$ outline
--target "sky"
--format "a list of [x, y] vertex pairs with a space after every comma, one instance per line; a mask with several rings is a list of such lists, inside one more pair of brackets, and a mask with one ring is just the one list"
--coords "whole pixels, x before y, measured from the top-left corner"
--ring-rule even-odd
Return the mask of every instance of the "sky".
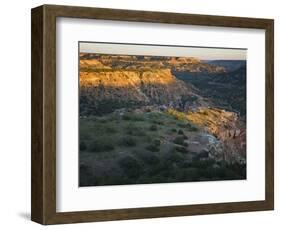
[[201, 60], [246, 60], [247, 54], [247, 49], [229, 48], [222, 48], [200, 47], [178, 46], [149, 45], [133, 44], [104, 43], [92, 42], [79, 42], [80, 52], [92, 53], [101, 54], [126, 55], [166, 56], [189, 57], [193, 57], [197, 58]]

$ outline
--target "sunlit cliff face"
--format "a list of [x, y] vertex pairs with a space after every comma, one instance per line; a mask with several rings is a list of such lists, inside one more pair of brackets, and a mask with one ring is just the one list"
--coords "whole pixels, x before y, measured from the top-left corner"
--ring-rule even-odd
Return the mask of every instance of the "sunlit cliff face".
[[86, 96], [93, 104], [106, 100], [113, 99], [118, 101], [122, 101], [126, 104], [127, 102], [141, 104], [151, 104], [155, 103], [159, 104], [168, 104], [176, 101], [183, 95], [189, 95], [190, 91], [185, 84], [172, 75], [171, 70], [167, 69], [149, 70], [103, 70], [96, 71], [80, 71], [80, 96]]
[[112, 70], [95, 72], [91, 72], [81, 71], [80, 74], [80, 86], [90, 87], [91, 86], [98, 87], [96, 86], [113, 87], [122, 87], [139, 86], [143, 84], [150, 85], [167, 85], [172, 84], [176, 82], [176, 78], [172, 75], [170, 69], [164, 69], [162, 70], [133, 71], [127, 70], [122, 71], [120, 70], [116, 71]]
[[[99, 86], [110, 87], [124, 87], [139, 86], [143, 84], [154, 85], [165, 85], [172, 84], [176, 82], [176, 78], [172, 74], [170, 69], [161, 67], [154, 67], [149, 64], [142, 62], [142, 66], [139, 66], [135, 57], [125, 56], [121, 56], [110, 58], [106, 57], [100, 57], [100, 60], [94, 59], [80, 59], [80, 86], [85, 87], [89, 86], [95, 87]], [[124, 66], [126, 62], [129, 63]]]
[[[119, 108], [130, 106], [158, 105], [175, 106], [185, 106], [181, 101], [182, 96], [188, 97], [193, 94], [192, 89], [186, 84], [174, 76], [171, 69], [167, 67], [159, 66], [159, 61], [148, 59], [149, 63], [154, 62], [153, 65], [147, 63], [147, 59], [140, 61], [136, 57], [126, 56], [110, 58], [109, 56], [95, 58], [91, 56], [89, 58], [80, 58], [80, 79], [80, 102], [82, 106], [81, 112], [85, 108], [91, 108], [97, 113], [105, 107], [101, 108], [105, 103], [107, 103]], [[111, 112], [115, 110], [112, 106]]]
[[172, 75], [172, 70], [177, 71], [185, 71], [196, 72], [205, 71], [209, 72], [224, 71], [224, 70], [201, 62], [198, 59], [190, 57], [152, 57], [148, 56], [140, 57], [135, 56], [101, 55], [82, 53], [80, 56], [80, 86], [93, 86], [116, 87], [124, 87], [137, 86], [145, 84], [152, 85], [167, 85], [175, 83], [178, 80]]

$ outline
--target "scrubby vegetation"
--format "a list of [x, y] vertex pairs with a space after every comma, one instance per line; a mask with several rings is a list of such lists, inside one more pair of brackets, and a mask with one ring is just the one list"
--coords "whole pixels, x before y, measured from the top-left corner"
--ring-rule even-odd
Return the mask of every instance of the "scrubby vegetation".
[[107, 185], [149, 183], [160, 183], [186, 181], [196, 181], [230, 179], [240, 179], [245, 178], [245, 165], [241, 164], [231, 164], [224, 162], [216, 162], [208, 158], [209, 155], [193, 152], [188, 143], [189, 139], [200, 134], [201, 130], [193, 124], [189, 122], [185, 119], [181, 119], [182, 115], [174, 112], [161, 112], [151, 111], [139, 113], [131, 112], [120, 113], [114, 113], [102, 116], [92, 116], [80, 118], [80, 186]]
[[89, 146], [89, 150], [92, 152], [97, 152], [110, 151], [114, 149], [115, 147], [111, 141], [110, 143], [110, 139], [109, 141], [105, 136], [103, 137], [98, 137], [92, 141], [90, 142]]

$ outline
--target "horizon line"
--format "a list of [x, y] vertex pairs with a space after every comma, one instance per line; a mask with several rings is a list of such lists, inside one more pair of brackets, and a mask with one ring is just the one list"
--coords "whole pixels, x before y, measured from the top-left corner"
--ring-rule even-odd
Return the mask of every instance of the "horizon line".
[[151, 44], [123, 43], [97, 42], [78, 41], [78, 49], [79, 53], [88, 53], [108, 55], [125, 55], [129, 56], [133, 55], [138, 56], [146, 56], [187, 57], [191, 57], [196, 58], [202, 60], [247, 60], [247, 48], [218, 47], [191, 46], [175, 45]]

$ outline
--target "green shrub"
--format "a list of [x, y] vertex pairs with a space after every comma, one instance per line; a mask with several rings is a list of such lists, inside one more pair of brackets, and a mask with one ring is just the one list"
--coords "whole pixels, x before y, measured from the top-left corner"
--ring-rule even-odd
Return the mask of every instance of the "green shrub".
[[[194, 158], [191, 164], [193, 165], [191, 166], [197, 168], [202, 169], [206, 169], [207, 167], [214, 166], [212, 165], [216, 162], [212, 159], [204, 160], [200, 160], [200, 158], [196, 158], [196, 159]], [[224, 167], [219, 167], [222, 168]]]
[[188, 153], [188, 151], [185, 147], [181, 146], [176, 146], [175, 149], [179, 152], [184, 153]]
[[155, 139], [154, 141], [153, 139], [153, 144], [156, 146], [160, 146], [161, 145], [161, 141], [159, 139]]
[[159, 163], [160, 161], [159, 156], [157, 154], [153, 153], [149, 152], [151, 151], [141, 150], [143, 151], [138, 151], [133, 154], [135, 154], [139, 156], [143, 161], [144, 163], [154, 165]]
[[184, 161], [184, 158], [182, 154], [177, 152], [175, 152], [168, 154], [166, 161], [168, 165], [169, 164], [172, 162], [173, 163], [180, 163]]
[[125, 127], [125, 133], [129, 135], [138, 136], [146, 136], [146, 132], [144, 131], [143, 127], [141, 127], [134, 125], [130, 123], [130, 124]]
[[184, 137], [182, 136], [177, 136], [174, 140], [173, 142], [176, 144], [181, 145], [185, 144], [184, 143]]
[[[168, 172], [173, 170], [173, 165], [171, 161], [166, 158], [165, 160], [162, 160], [157, 164], [150, 168], [150, 175], [154, 175], [158, 177], [164, 177], [168, 175], [164, 175], [170, 173]], [[167, 182], [167, 178], [165, 178], [165, 182]]]
[[97, 152], [110, 151], [114, 149], [115, 148], [114, 145], [113, 145], [111, 140], [108, 140], [108, 138], [101, 138], [94, 140], [90, 143], [89, 150], [92, 152]]
[[160, 150], [159, 146], [152, 144], [147, 146], [146, 145], [146, 149], [152, 152], [159, 152]]
[[124, 114], [122, 117], [122, 119], [127, 121], [130, 120], [131, 117], [127, 114]]
[[181, 130], [178, 130], [178, 134], [181, 135], [185, 134], [184, 133], [183, 130], [179, 129]]
[[144, 144], [145, 143], [151, 143], [154, 137], [152, 136], [154, 135], [150, 135], [148, 134], [146, 135], [142, 138], [141, 138]]
[[124, 156], [126, 157], [122, 157], [118, 162], [120, 166], [123, 170], [125, 175], [129, 177], [130, 178], [137, 178], [141, 175], [142, 169], [141, 165], [134, 157], [130, 156]]
[[149, 129], [151, 130], [149, 131], [157, 131], [158, 129], [157, 125], [153, 124], [154, 125], [151, 125]]
[[121, 146], [122, 145], [124, 146], [131, 147], [136, 146], [137, 142], [136, 138], [129, 136], [125, 136], [121, 138], [119, 142]]
[[177, 129], [173, 128], [172, 127], [171, 132], [175, 132], [173, 133], [177, 132]]

